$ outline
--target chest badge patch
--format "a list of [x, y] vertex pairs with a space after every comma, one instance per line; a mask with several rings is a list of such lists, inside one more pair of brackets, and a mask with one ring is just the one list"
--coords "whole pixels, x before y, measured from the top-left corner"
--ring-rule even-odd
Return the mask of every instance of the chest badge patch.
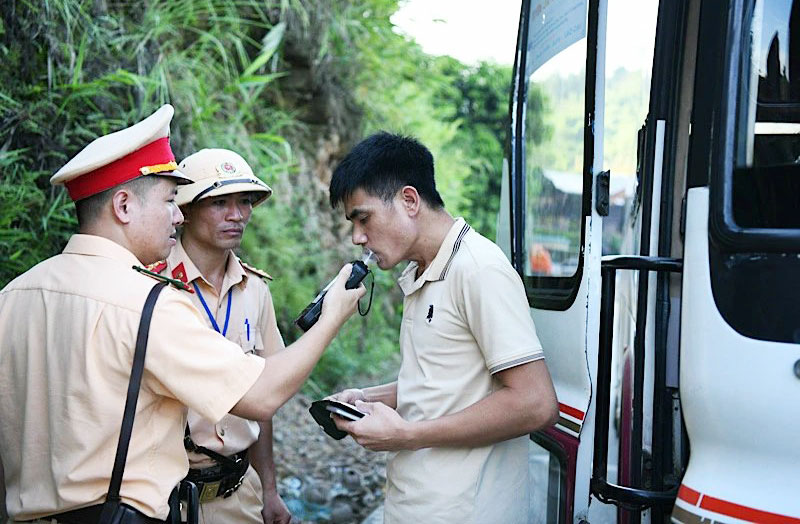
[[434, 307], [432, 303], [429, 307], [426, 319], [427, 319], [428, 323], [429, 323], [432, 321], [434, 309]]

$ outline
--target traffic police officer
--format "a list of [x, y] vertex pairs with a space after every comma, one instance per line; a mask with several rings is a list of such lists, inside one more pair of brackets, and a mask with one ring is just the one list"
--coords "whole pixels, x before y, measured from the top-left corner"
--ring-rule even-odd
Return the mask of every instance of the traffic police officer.
[[[53, 176], [51, 183], [65, 185], [76, 206], [81, 233], [72, 236], [62, 253], [35, 266], [0, 290], [0, 443], [9, 516], [14, 521], [96, 522], [109, 485], [142, 305], [155, 280], [134, 268], [165, 258], [175, 243], [175, 228], [184, 218], [174, 201], [179, 174], [167, 137], [174, 108], [166, 105], [140, 123], [93, 141]], [[215, 422], [229, 412], [250, 419], [266, 420], [297, 391], [343, 322], [353, 313], [364, 288], [348, 291], [343, 286], [350, 269], [346, 265], [326, 297], [321, 320], [293, 345], [293, 350], [267, 359], [243, 353], [240, 347], [209, 329], [185, 292], [165, 288], [156, 304], [150, 328], [144, 372], [120, 495], [123, 502], [141, 513], [140, 522], [158, 522], [168, 517], [168, 494], [189, 469], [183, 442], [187, 407]]]
[[[284, 349], [284, 342], [277, 326], [275, 312], [269, 288], [263, 279], [272, 280], [269, 275], [242, 262], [232, 251], [239, 247], [253, 208], [265, 201], [273, 191], [254, 174], [247, 162], [235, 152], [223, 149], [203, 149], [182, 161], [178, 169], [193, 183], [178, 187], [176, 202], [186, 217], [177, 244], [165, 261], [156, 265], [154, 270], [187, 284], [187, 294], [206, 319], [208, 325], [239, 346], [245, 354], [272, 355]], [[259, 423], [228, 415], [215, 424], [190, 409], [188, 417], [189, 432], [186, 440], [190, 464], [189, 479], [198, 485], [200, 493], [200, 522], [204, 524], [249, 523], [289, 523], [291, 515], [277, 493], [272, 452], [272, 421]]]

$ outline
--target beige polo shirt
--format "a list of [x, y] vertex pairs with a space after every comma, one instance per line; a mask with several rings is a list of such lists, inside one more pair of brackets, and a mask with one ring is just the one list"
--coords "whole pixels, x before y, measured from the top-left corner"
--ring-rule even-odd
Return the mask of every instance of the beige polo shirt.
[[[397, 411], [405, 420], [416, 421], [434, 419], [461, 411], [484, 398], [502, 386], [493, 374], [512, 367], [543, 358], [542, 348], [535, 331], [521, 279], [497, 246], [473, 230], [461, 219], [457, 219], [444, 240], [435, 258], [419, 278], [415, 278], [417, 263], [411, 263], [398, 280], [405, 297], [400, 337], [402, 361], [397, 384]], [[416, 522], [435, 523], [526, 523], [528, 508], [528, 444], [525, 436], [478, 448], [431, 448], [393, 453], [388, 464], [385, 520], [387, 524]]]
[[[13, 520], [26, 520], [102, 502], [107, 491], [117, 445], [139, 321], [145, 298], [157, 280], [134, 271], [132, 265], [141, 265], [133, 254], [111, 240], [91, 235], [74, 235], [61, 254], [46, 260], [11, 282], [0, 294], [0, 450], [5, 470], [8, 511]], [[156, 304], [149, 333], [145, 367], [121, 491], [122, 501], [153, 517], [166, 518], [168, 494], [189, 469], [183, 445], [186, 405], [214, 421], [223, 417], [253, 385], [263, 369], [263, 358], [243, 354], [239, 347], [208, 328], [185, 293], [170, 287], [163, 290]]]
[[[278, 328], [271, 294], [267, 285], [262, 278], [265, 274], [253, 268], [245, 267], [231, 250], [223, 280], [221, 294], [206, 280], [189, 257], [179, 240], [164, 264], [158, 265], [156, 269], [164, 275], [181, 280], [189, 285], [193, 292], [187, 294], [209, 327], [214, 328], [199, 297], [204, 299], [220, 330], [225, 332], [225, 337], [238, 345], [245, 354], [272, 355], [285, 348], [284, 343]], [[190, 410], [188, 418], [192, 440], [197, 444], [227, 456], [249, 448], [259, 438], [259, 424], [230, 414], [215, 423], [203, 417], [200, 413]], [[208, 467], [216, 463], [204, 454], [189, 453], [191, 468]], [[227, 308], [229, 294], [231, 301], [230, 313]], [[200, 296], [194, 289], [195, 284], [200, 291]]]

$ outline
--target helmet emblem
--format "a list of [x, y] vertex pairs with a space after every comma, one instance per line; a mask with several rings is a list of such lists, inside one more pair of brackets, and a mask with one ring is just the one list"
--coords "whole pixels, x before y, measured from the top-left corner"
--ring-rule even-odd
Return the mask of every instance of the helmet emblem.
[[237, 167], [230, 162], [227, 161], [222, 163], [217, 166], [217, 172], [222, 176], [227, 176], [234, 175], [237, 171]]

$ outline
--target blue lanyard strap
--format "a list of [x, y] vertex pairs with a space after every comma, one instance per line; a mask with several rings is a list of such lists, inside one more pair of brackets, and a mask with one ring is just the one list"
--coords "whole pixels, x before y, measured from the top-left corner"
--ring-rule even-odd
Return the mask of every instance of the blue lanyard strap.
[[227, 297], [228, 295], [226, 316], [223, 330], [221, 332], [214, 316], [211, 312], [197, 284], [193, 280], [192, 285], [205, 310], [213, 328], [224, 336], [226, 336], [230, 315], [231, 306], [232, 288], [228, 290]]

